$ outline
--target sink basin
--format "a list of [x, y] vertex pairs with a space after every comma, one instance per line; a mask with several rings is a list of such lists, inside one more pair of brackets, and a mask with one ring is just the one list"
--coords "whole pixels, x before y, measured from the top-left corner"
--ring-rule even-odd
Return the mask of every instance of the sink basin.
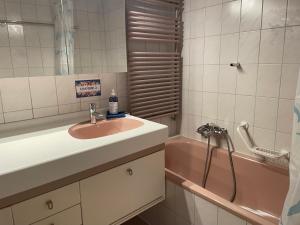
[[120, 119], [107, 120], [99, 121], [95, 124], [91, 124], [90, 122], [85, 122], [77, 124], [71, 127], [68, 131], [71, 136], [78, 139], [91, 139], [95, 138], [102, 137], [118, 133], [134, 129], [142, 126], [143, 122], [134, 119], [124, 118], [118, 118]]

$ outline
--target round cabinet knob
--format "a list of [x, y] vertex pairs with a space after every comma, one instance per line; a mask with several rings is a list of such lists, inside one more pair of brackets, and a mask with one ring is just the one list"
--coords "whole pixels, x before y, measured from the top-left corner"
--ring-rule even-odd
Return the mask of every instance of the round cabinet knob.
[[[52, 210], [54, 206], [52, 200], [50, 200], [46, 202], [47, 208], [50, 210]], [[55, 224], [51, 224], [49, 225], [53, 225]]]
[[133, 174], [133, 170], [130, 168], [129, 169], [128, 167], [127, 172], [131, 177]]

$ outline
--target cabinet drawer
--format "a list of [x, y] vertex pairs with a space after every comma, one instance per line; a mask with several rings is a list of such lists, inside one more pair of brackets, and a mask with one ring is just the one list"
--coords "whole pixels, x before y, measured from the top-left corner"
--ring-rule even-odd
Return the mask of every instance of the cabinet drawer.
[[4, 208], [6, 209], [1, 209], [0, 212], [0, 225], [13, 225], [13, 222], [12, 213], [10, 208]]
[[64, 187], [50, 192], [20, 203], [13, 206], [12, 208], [14, 217], [15, 225], [25, 225], [30, 224], [47, 217], [55, 214], [79, 203], [80, 203], [79, 183], [75, 183]]
[[81, 181], [80, 185], [81, 189], [83, 220], [84, 225], [107, 225], [112, 223], [157, 199], [164, 196], [165, 173], [164, 170], [164, 150], [128, 163]]
[[75, 225], [81, 225], [82, 223], [81, 213], [81, 209], [79, 205], [77, 205], [60, 213], [56, 214], [53, 216], [52, 216], [31, 225], [33, 225]]

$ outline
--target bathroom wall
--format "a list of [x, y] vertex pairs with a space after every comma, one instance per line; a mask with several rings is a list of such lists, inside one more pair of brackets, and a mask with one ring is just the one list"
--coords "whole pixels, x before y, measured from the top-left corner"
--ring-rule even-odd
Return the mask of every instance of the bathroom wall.
[[149, 223], [151, 225], [219, 225], [251, 225], [251, 224], [242, 219], [207, 201], [199, 197], [177, 185], [167, 180], [166, 185], [166, 200], [160, 204], [152, 208], [145, 212], [141, 215], [142, 219]]
[[[50, 26], [18, 25], [14, 25], [10, 24], [6, 25], [0, 24], [0, 77], [12, 77], [46, 75], [54, 75], [54, 27]], [[9, 20], [18, 21], [22, 20], [36, 22], [53, 23], [53, 15], [50, 1], [46, 0], [41, 0], [37, 1], [33, 0], [28, 1], [12, 0], [0, 0], [0, 19], [3, 20], [7, 19]]]
[[[73, 0], [74, 4], [74, 21], [75, 27], [74, 48], [74, 69], [76, 74], [87, 73], [112, 72], [127, 72], [125, 24], [125, 0]], [[55, 57], [54, 26], [48, 25], [24, 24], [26, 25], [6, 24], [0, 24], [0, 78], [7, 77], [47, 76], [55, 74]], [[0, 20], [24, 21], [54, 24], [54, 8], [52, 0], [0, 0]]]
[[76, 74], [84, 73], [111, 72], [127, 72], [126, 38], [125, 7], [125, 0], [87, 0], [73, 0], [75, 7], [75, 25], [78, 27], [75, 31], [75, 56], [74, 60]]
[[[112, 88], [116, 89], [119, 96], [120, 110], [127, 110], [127, 73], [104, 73], [102, 74], [87, 74], [63, 76], [49, 76], [31, 77], [9, 78], [4, 78], [0, 79], [0, 123], [9, 123], [18, 121], [35, 119], [40, 118], [82, 111], [87, 111], [89, 107], [89, 103], [96, 103], [98, 109], [106, 110], [108, 107], [108, 98]], [[102, 95], [99, 97], [89, 97], [78, 99], [75, 92], [75, 80], [82, 79], [99, 79], [100, 77], [101, 83]]]
[[[184, 46], [183, 55], [184, 59], [183, 80], [183, 117], [181, 131], [183, 135], [197, 139], [201, 139], [195, 132], [196, 128], [202, 124], [209, 122], [214, 122], [227, 128], [233, 138], [237, 150], [245, 153], [249, 153], [237, 135], [236, 128], [241, 121], [245, 120], [250, 123], [250, 130], [258, 145], [275, 150], [290, 148], [291, 140], [293, 100], [295, 96], [295, 91], [300, 61], [300, 0], [185, 0], [184, 21]], [[240, 62], [242, 67], [241, 71], [228, 65], [233, 62]]]

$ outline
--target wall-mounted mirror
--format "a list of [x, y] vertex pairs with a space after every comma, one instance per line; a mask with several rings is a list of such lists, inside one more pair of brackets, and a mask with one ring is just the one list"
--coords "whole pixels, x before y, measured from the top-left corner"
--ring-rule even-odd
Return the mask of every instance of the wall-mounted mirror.
[[0, 77], [40, 76], [45, 75], [64, 75], [78, 73], [123, 72], [127, 71], [125, 21], [125, 0], [10, 0], [8, 1], [0, 1]]

